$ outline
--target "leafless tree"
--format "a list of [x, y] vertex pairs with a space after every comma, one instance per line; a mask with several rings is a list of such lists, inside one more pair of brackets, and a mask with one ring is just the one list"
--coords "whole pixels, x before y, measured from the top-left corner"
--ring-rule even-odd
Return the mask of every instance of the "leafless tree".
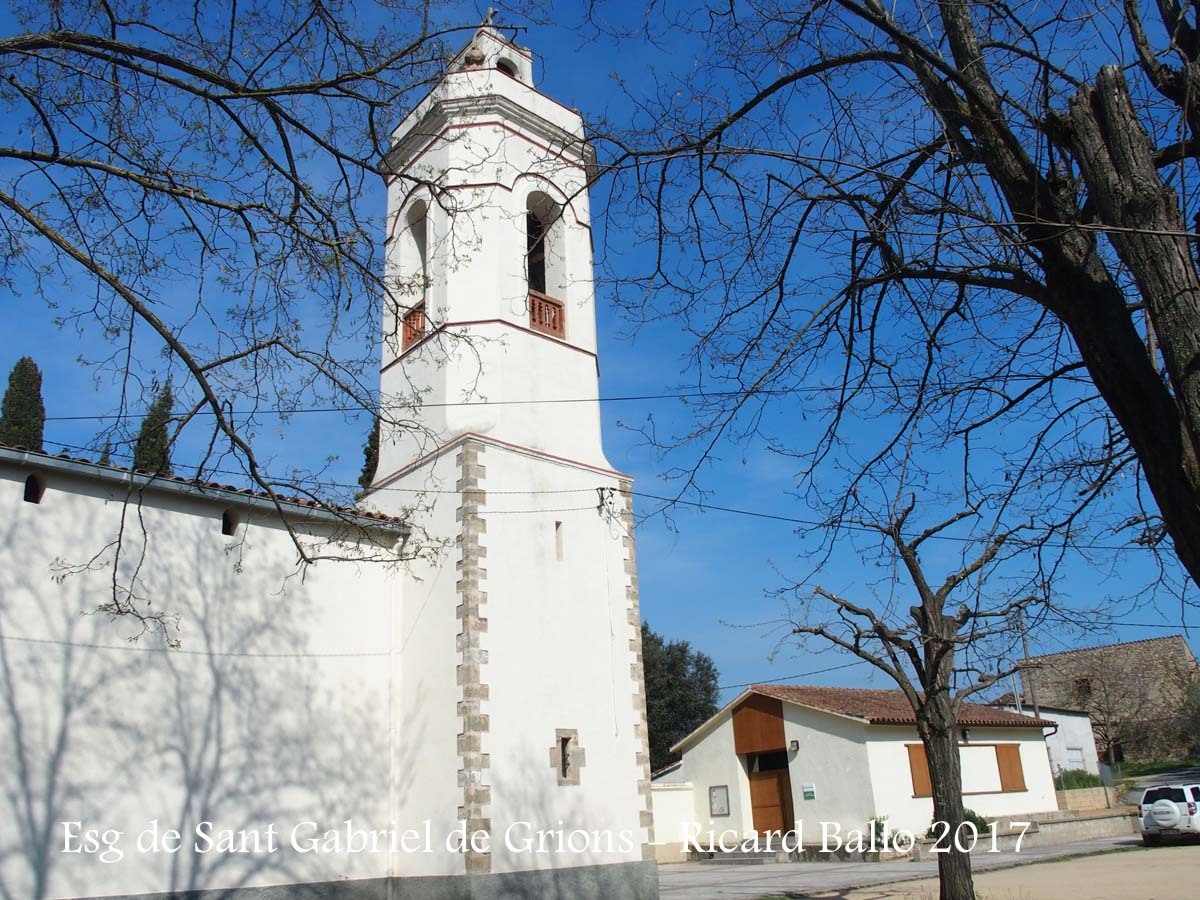
[[[834, 548], [817, 545], [814, 571], [777, 591], [789, 605], [785, 640], [831, 645], [866, 662], [897, 685], [912, 708], [929, 767], [934, 820], [956, 826], [965, 819], [959, 751], [961, 706], [1017, 672], [1020, 649], [1019, 623], [1028, 615], [1034, 621], [1062, 616], [1054, 590], [1058, 567], [1035, 564], [1052, 532], [1026, 518], [1013, 521], [1003, 512], [1004, 499], [981, 491], [937, 491], [917, 460], [899, 454], [888, 468], [876, 467], [834, 508], [821, 531], [833, 530], [840, 536], [840, 565], [829, 565]], [[970, 856], [952, 847], [938, 857], [944, 897], [972, 897]], [[842, 568], [847, 555], [857, 556], [862, 562], [849, 574]]]
[[[646, 30], [668, 25], [676, 54], [700, 61], [679, 82], [629, 87], [634, 122], [599, 126], [622, 228], [656, 250], [646, 271], [615, 278], [618, 296], [636, 322], [682, 321], [702, 396], [691, 428], [650, 438], [677, 458], [681, 492], [703, 489], [703, 468], [729, 443], [758, 441], [796, 461], [800, 498], [819, 512], [826, 551], [868, 526], [879, 528], [886, 549], [914, 576], [906, 558], [913, 537], [892, 533], [907, 503], [862, 511], [863, 496], [915, 494], [931, 525], [913, 531], [989, 548], [998, 535], [1025, 549], [1028, 580], [1044, 600], [1068, 557], [1114, 566], [1121, 553], [1156, 552], [1162, 587], [1192, 605], [1200, 570], [1200, 275], [1197, 264], [1200, 34], [1196, 4], [1167, 0], [1153, 4], [881, 2], [877, 0], [828, 0], [800, 5], [754, 0], [748, 4], [652, 5]], [[940, 654], [941, 620], [929, 617], [925, 589], [914, 583], [919, 600], [905, 624], [917, 654]], [[873, 605], [847, 606], [833, 592], [824, 599], [877, 635]], [[972, 511], [972, 531], [938, 535], [937, 529], [957, 509]], [[969, 897], [973, 891], [961, 871], [943, 882], [943, 897]], [[880, 661], [910, 679], [917, 659], [892, 661]]]
[[1200, 749], [1200, 678], [1188, 685], [1184, 701], [1181, 728], [1183, 738], [1188, 742], [1194, 756]]
[[[386, 302], [403, 308], [423, 286], [385, 277], [380, 255], [384, 216], [379, 165], [390, 143], [389, 131], [426, 92], [476, 23], [446, 24], [451, 14], [423, 0], [150, 4], [67, 2], [49, 4], [18, 2], [10, 9], [14, 30], [0, 39], [0, 281], [9, 291], [44, 302], [61, 323], [92, 335], [97, 379], [116, 379], [120, 402], [91, 444], [121, 462], [149, 393], [170, 375], [179, 395], [171, 434], [202, 450], [182, 474], [201, 480], [246, 483], [273, 498], [294, 494], [331, 508], [352, 502], [350, 488], [322, 486], [319, 473], [273, 470], [260, 449], [282, 416], [319, 406], [382, 416], [394, 428], [419, 428], [412, 409], [421, 392], [380, 398], [376, 386], [381, 310]], [[141, 615], [128, 590], [115, 590], [108, 612]], [[297, 555], [307, 563], [313, 550], [296, 536]], [[451, 202], [431, 183], [433, 197]]]
[[1145, 671], [1133, 672], [1123, 671], [1110, 665], [1106, 667], [1093, 667], [1085, 676], [1074, 678], [1074, 682], [1086, 681], [1086, 687], [1082, 684], [1074, 684], [1075, 705], [1089, 713], [1095, 734], [1100, 744], [1099, 751], [1111, 767], [1120, 761], [1117, 757], [1127, 748], [1150, 736], [1138, 733], [1149, 725], [1147, 714], [1156, 692]]
[[655, 9], [678, 30], [703, 25], [706, 63], [681, 89], [639, 104], [634, 130], [601, 132], [614, 173], [614, 198], [658, 249], [650, 270], [621, 280], [621, 300], [642, 318], [682, 316], [709, 396], [687, 441], [714, 446], [723, 436], [772, 435], [771, 409], [821, 416], [807, 445], [779, 441], [778, 449], [799, 455], [808, 491], [821, 462], [846, 442], [865, 447], [848, 429], [864, 417], [882, 417], [855, 470], [869, 471], [896, 442], [969, 445], [1014, 497], [1031, 488], [1053, 503], [1061, 533], [1077, 531], [1082, 510], [1123, 483], [1135, 483], [1137, 510], [1103, 523], [1128, 540], [1156, 547], [1167, 538], [1192, 581], [1200, 576], [1200, 488], [1193, 364], [1200, 341], [1200, 294], [1190, 223], [1199, 210], [1191, 128], [1200, 126], [1185, 90], [1200, 50], [1191, 4], [1159, 3], [1150, 32], [1138, 5], [914, 4], [894, 12], [882, 3], [832, 0], [795, 8], [766, 2], [673, 20], [668, 9]]

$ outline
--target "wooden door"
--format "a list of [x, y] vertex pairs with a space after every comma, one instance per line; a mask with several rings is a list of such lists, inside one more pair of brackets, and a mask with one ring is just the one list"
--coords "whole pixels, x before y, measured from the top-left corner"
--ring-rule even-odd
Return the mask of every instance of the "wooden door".
[[790, 777], [787, 769], [775, 770], [749, 773], [749, 782], [754, 829], [760, 833], [771, 832], [788, 833], [794, 826], [792, 811]]

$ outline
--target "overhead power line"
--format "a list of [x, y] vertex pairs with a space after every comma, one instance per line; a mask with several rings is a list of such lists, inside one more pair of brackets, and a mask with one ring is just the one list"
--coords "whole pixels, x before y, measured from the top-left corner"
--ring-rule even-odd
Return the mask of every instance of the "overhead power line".
[[[273, 659], [386, 657], [390, 651], [356, 651], [352, 650], [328, 652], [294, 651], [228, 651], [209, 649], [171, 648], [130, 643], [118, 645], [4, 634], [0, 634], [0, 640], [38, 645], [58, 646], [100, 650], [148, 653], [168, 653], [186, 655]], [[806, 672], [782, 676], [773, 675], [747, 682], [719, 686], [717, 690], [729, 690], [747, 687], [757, 684], [788, 681], [819, 675], [867, 664], [867, 660], [855, 660], [849, 662]], [[1106, 624], [1118, 624], [1124, 627], [1139, 627], [1173, 629], [1193, 627], [1167, 624], [1114, 621]]]
[[32, 637], [7, 634], [0, 634], [0, 640], [30, 644], [69, 647], [110, 651], [191, 655], [211, 657], [227, 657], [273, 659], [289, 659], [385, 657], [391, 655], [389, 650], [373, 651], [310, 652], [302, 651], [283, 652], [251, 651], [227, 651], [212, 649], [173, 648], [162, 646], [150, 646], [130, 642], [123, 644], [107, 644]]
[[857, 660], [851, 662], [812, 671], [785, 676], [776, 676], [743, 683], [719, 686], [717, 690], [724, 690], [748, 687], [757, 684], [762, 684], [783, 681], [788, 681], [823, 674], [830, 672], [867, 664], [867, 660]]
[[[877, 534], [879, 530], [859, 523], [839, 522], [833, 525], [825, 521], [743, 508], [714, 504], [702, 501], [653, 494], [635, 488], [631, 493], [636, 498], [655, 501], [672, 506], [684, 506], [704, 512], [715, 512], [813, 528], [832, 527], [869, 534]], [[582, 488], [548, 489], [488, 490], [488, 494], [532, 496], [575, 494], [595, 494], [600, 486]], [[373, 489], [372, 493], [402, 493], [414, 495], [455, 495], [461, 492], [451, 489], [424, 488], [387, 486]], [[305, 480], [305, 484], [314, 488], [358, 490], [359, 484], [312, 478]], [[592, 505], [557, 509], [489, 510], [494, 514], [531, 514], [543, 512], [585, 511], [596, 507]], [[1075, 549], [1122, 551], [1138, 549], [1130, 545], [1112, 545], [1074, 542], [1070, 545]], [[967, 536], [933, 534], [928, 539], [957, 543], [976, 543], [982, 538]], [[213, 475], [225, 475], [246, 479], [246, 472], [217, 468], [206, 470]], [[46, 443], [72, 450], [94, 452], [93, 448], [61, 442], [47, 440]], [[265, 478], [270, 485], [284, 488], [296, 482], [293, 478]], [[130, 454], [112, 454], [128, 459]]]
[[[551, 405], [585, 403], [607, 403], [660, 400], [719, 399], [743, 396], [747, 391], [703, 391], [634, 395], [620, 395], [596, 397], [499, 400], [474, 400], [450, 402], [416, 402], [401, 405], [416, 410], [455, 407], [480, 407], [530, 405]], [[273, 407], [233, 411], [231, 415], [286, 415], [369, 412], [360, 405], [298, 408], [283, 408]], [[145, 413], [111, 413], [61, 416], [47, 416], [45, 421], [81, 421], [141, 419]], [[770, 396], [825, 392], [826, 388], [797, 386], [793, 388], [762, 389], [749, 392], [757, 395]], [[201, 409], [196, 414], [213, 415], [212, 409]]]
[[[438, 402], [417, 402], [399, 405], [413, 410], [445, 408], [532, 405], [553, 405], [587, 403], [610, 403], [667, 400], [713, 400], [751, 396], [781, 396], [828, 393], [832, 388], [816, 385], [797, 385], [792, 387], [776, 388], [668, 392], [653, 394], [621, 395], [567, 398], [537, 398], [494, 400], [487, 399]], [[301, 408], [272, 407], [232, 410], [226, 414], [237, 416], [258, 415], [286, 415], [370, 412], [360, 405], [339, 405]], [[145, 413], [124, 413], [86, 414], [59, 416], [47, 416], [45, 421], [87, 421], [141, 419]], [[1014, 374], [1007, 377], [1011, 381], [1041, 381], [1044, 376]], [[196, 415], [213, 415], [213, 410], [207, 408], [197, 410]], [[1064, 380], [1084, 380], [1063, 376]], [[868, 385], [866, 391], [878, 390]]]
[[[814, 676], [858, 666], [868, 664], [868, 660], [857, 660], [846, 663], [801, 673], [783, 676], [772, 675], [743, 683], [720, 685], [717, 690], [728, 690], [749, 687], [756, 684], [764, 684], [788, 681]], [[1185, 624], [1155, 623], [1125, 621], [1117, 619], [1098, 619], [1100, 624], [1123, 627], [1149, 628], [1170, 630], [1179, 629], [1186, 630], [1200, 626]]]

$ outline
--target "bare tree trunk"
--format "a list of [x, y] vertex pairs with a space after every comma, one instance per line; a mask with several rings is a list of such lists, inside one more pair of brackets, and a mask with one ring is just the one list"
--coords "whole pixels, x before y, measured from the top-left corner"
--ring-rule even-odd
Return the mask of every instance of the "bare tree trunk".
[[[1102, 66], [1094, 87], [1081, 85], [1066, 116], [1051, 117], [1052, 127], [1077, 161], [1088, 188], [1088, 202], [1096, 206], [1106, 237], [1132, 274], [1161, 341], [1170, 389], [1164, 384], [1156, 366], [1149, 361], [1126, 305], [1125, 294], [1112, 278], [1091, 235], [1067, 225], [1081, 220], [1077, 196], [1066, 200], [1041, 174], [1009, 125], [985, 61], [970, 10], [962, 4], [941, 3], [942, 18], [959, 73], [974, 91], [970, 101], [939, 91], [940, 82], [913, 56], [914, 72], [923, 77], [943, 121], [969, 128], [989, 173], [1004, 194], [1029, 241], [1039, 249], [1047, 293], [1041, 302], [1068, 325], [1090, 375], [1135, 451], [1180, 561], [1200, 586], [1200, 277], [1190, 257], [1189, 237], [1175, 192], [1158, 175], [1149, 139], [1136, 114], [1124, 77], [1117, 66]], [[883, 7], [876, 3], [876, 15], [885, 15]]]
[[949, 847], [947, 852], [938, 854], [940, 889], [940, 900], [975, 900], [970, 854], [960, 852], [955, 842], [956, 832], [964, 817], [964, 810], [957, 726], [952, 711], [948, 691], [938, 691], [928, 695], [923, 717], [919, 716], [919, 730], [927, 755], [934, 805], [934, 821], [947, 823]]
[[1094, 303], [1074, 304], [1066, 317], [1088, 368], [1143, 464], [1146, 477], [1180, 558], [1197, 584], [1200, 580], [1200, 278], [1191, 258], [1188, 233], [1174, 189], [1163, 184], [1152, 156], [1149, 138], [1137, 117], [1124, 76], [1115, 66], [1101, 68], [1095, 88], [1081, 86], [1066, 118], [1071, 142], [1093, 201], [1106, 224], [1114, 226], [1106, 236], [1136, 280], [1146, 308], [1148, 335], [1159, 336], [1171, 391], [1165, 389], [1153, 353], [1146, 367], [1133, 357], [1127, 335], [1113, 333], [1112, 326], [1120, 319], [1120, 332], [1133, 333], [1132, 321], [1122, 301], [1110, 304], [1112, 322], [1101, 330]]

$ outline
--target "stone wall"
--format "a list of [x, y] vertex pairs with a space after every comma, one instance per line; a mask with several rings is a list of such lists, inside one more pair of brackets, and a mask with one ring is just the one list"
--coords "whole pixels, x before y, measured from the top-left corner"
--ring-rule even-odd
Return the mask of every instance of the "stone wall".
[[1093, 810], [1110, 808], [1119, 805], [1117, 793], [1113, 788], [1096, 787], [1067, 790], [1055, 792], [1059, 810]]
[[1200, 667], [1183, 637], [1172, 636], [1090, 648], [1032, 658], [1021, 666], [1028, 700], [1030, 687], [1036, 687], [1040, 706], [1085, 711], [1090, 715], [1100, 758], [1107, 761], [1111, 754], [1117, 760], [1143, 761], [1185, 757], [1190, 747], [1180, 731], [1180, 711], [1189, 682], [1200, 677]]

